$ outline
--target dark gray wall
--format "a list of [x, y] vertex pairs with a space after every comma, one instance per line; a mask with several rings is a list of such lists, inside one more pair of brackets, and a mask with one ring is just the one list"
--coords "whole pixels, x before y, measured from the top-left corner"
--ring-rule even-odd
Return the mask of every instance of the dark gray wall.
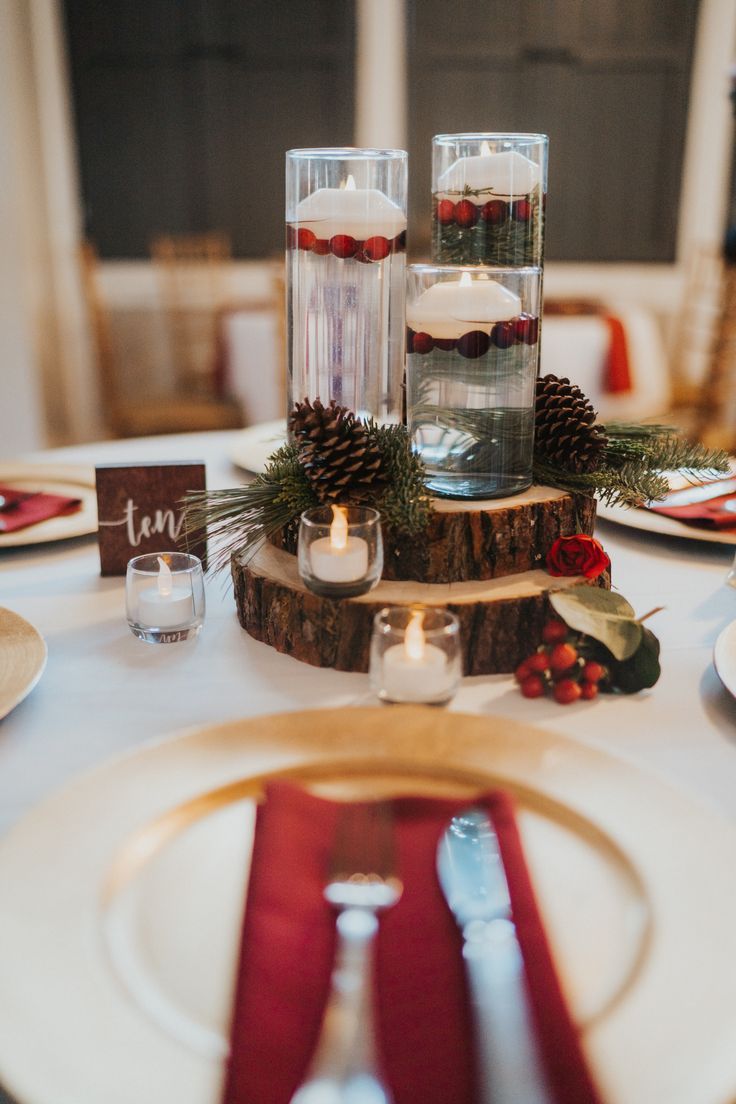
[[414, 243], [421, 248], [429, 239], [430, 162], [427, 151], [434, 133], [461, 131], [524, 131], [548, 133], [551, 139], [546, 255], [548, 259], [662, 261], [673, 260], [690, 70], [697, 0], [453, 0], [409, 0], [410, 181], [412, 210], [417, 213]]
[[118, 0], [64, 0], [79, 144], [79, 155], [87, 232], [104, 257], [144, 257], [154, 234], [229, 230], [236, 255], [259, 257], [277, 252], [283, 243], [284, 151], [293, 146], [343, 145], [352, 142], [354, 61], [354, 3], [350, 0]]

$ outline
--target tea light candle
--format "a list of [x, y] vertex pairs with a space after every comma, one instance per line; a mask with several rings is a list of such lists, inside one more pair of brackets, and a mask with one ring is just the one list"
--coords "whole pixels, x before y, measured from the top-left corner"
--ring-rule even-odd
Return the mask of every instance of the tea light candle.
[[348, 536], [348, 523], [345, 509], [339, 506], [332, 505], [333, 519], [331, 524], [329, 537], [322, 537], [312, 543], [309, 550], [312, 573], [320, 581], [334, 583], [349, 583], [361, 579], [367, 574], [369, 557], [367, 543], [362, 537]]
[[141, 590], [138, 596], [138, 615], [141, 623], [158, 628], [171, 628], [185, 624], [192, 619], [194, 607], [193, 596], [191, 586], [176, 585], [171, 571], [165, 560], [160, 555], [158, 559], [159, 569], [156, 584]]
[[407, 304], [406, 313], [407, 325], [416, 332], [423, 332], [440, 339], [457, 339], [471, 329], [486, 329], [495, 322], [507, 320], [518, 316], [522, 310], [521, 298], [496, 281], [488, 279], [473, 279], [470, 273], [464, 272], [458, 280], [443, 281], [433, 284], [412, 303]]
[[441, 700], [453, 692], [455, 676], [448, 663], [447, 654], [435, 645], [427, 644], [423, 628], [424, 612], [414, 611], [406, 628], [403, 643], [390, 646], [383, 655], [382, 679], [385, 696], [392, 700], [402, 702], [428, 702]]
[[325, 239], [341, 233], [348, 234], [359, 240], [364, 240], [372, 236], [394, 237], [406, 228], [407, 218], [403, 211], [382, 192], [377, 189], [356, 189], [353, 176], [349, 175], [342, 188], [321, 188], [310, 194], [297, 205], [294, 221], [301, 227], [312, 230], [319, 238]]
[[[494, 196], [509, 198], [529, 194], [540, 181], [540, 166], [515, 150], [492, 153], [488, 142], [484, 141], [481, 146], [481, 154], [458, 158], [438, 179], [438, 193], [456, 193], [449, 198], [457, 198], [456, 192], [463, 192], [466, 187], [476, 192], [491, 190]], [[489, 198], [487, 194], [483, 196], [467, 196], [472, 202], [483, 203]]]

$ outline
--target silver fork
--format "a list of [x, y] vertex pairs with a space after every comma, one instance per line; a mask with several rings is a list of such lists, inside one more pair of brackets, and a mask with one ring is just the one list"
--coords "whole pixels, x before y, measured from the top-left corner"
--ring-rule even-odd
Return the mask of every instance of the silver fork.
[[325, 899], [339, 911], [336, 922], [338, 942], [329, 995], [315, 1052], [306, 1077], [292, 1098], [291, 1104], [391, 1104], [392, 1098], [378, 1071], [376, 1052], [372, 989], [373, 946], [378, 927], [378, 914], [398, 901], [403, 887], [394, 872], [393, 840], [389, 808], [384, 802], [361, 806], [346, 806], [340, 815], [328, 881], [324, 890]]

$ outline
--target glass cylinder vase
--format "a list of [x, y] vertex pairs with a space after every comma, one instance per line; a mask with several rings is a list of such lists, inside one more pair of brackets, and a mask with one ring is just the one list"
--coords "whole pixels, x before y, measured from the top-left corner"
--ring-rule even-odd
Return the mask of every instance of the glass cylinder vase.
[[535, 384], [538, 368], [541, 269], [537, 267], [495, 269], [484, 267], [411, 265], [407, 275], [407, 403], [409, 428], [413, 445], [428, 470], [428, 488], [440, 495], [463, 498], [496, 498], [519, 493], [532, 483]]
[[382, 425], [401, 421], [404, 344], [403, 323], [406, 235], [407, 154], [404, 150], [340, 149], [295, 149], [286, 154], [286, 256], [288, 376], [289, 412], [297, 401], [320, 399], [325, 405], [332, 399], [363, 417], [373, 417]]
[[439, 134], [433, 138], [432, 174], [433, 209], [432, 258], [435, 263], [470, 265], [508, 266], [542, 266], [544, 251], [544, 219], [546, 204], [548, 137], [542, 134], [473, 134]]

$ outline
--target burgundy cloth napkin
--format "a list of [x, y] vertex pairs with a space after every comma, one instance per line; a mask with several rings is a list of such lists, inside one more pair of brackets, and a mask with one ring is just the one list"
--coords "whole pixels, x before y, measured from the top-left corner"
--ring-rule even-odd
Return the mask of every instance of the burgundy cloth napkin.
[[624, 326], [620, 319], [615, 316], [603, 314], [603, 320], [607, 326], [609, 334], [609, 346], [604, 373], [604, 388], [606, 392], [613, 394], [629, 392], [632, 386], [627, 340]]
[[[656, 506], [647, 507], [653, 512], [675, 519], [691, 526], [713, 530], [722, 529], [736, 528], [736, 494], [730, 493], [701, 502], [689, 505], [664, 507]], [[732, 503], [734, 509], [725, 509], [726, 503]]]
[[0, 485], [0, 494], [10, 501], [18, 499], [18, 503], [0, 511], [0, 532], [11, 532], [31, 526], [55, 516], [73, 513], [81, 507], [81, 499], [45, 493], [29, 493], [10, 487]]
[[[287, 1104], [304, 1076], [317, 1040], [335, 951], [335, 914], [322, 895], [340, 804], [318, 798], [288, 783], [273, 783], [258, 812], [234, 1006], [224, 1104]], [[376, 1010], [379, 1047], [384, 1073], [398, 1104], [472, 1104], [476, 1099], [473, 1030], [462, 957], [462, 937], [439, 889], [435, 871], [436, 848], [450, 817], [469, 802], [403, 796], [394, 800], [397, 865], [405, 889], [398, 904], [382, 914], [376, 950]], [[479, 799], [494, 820], [509, 880], [514, 916], [524, 956], [540, 1047], [555, 1104], [600, 1104], [559, 986], [526, 867], [510, 798], [495, 791]]]

